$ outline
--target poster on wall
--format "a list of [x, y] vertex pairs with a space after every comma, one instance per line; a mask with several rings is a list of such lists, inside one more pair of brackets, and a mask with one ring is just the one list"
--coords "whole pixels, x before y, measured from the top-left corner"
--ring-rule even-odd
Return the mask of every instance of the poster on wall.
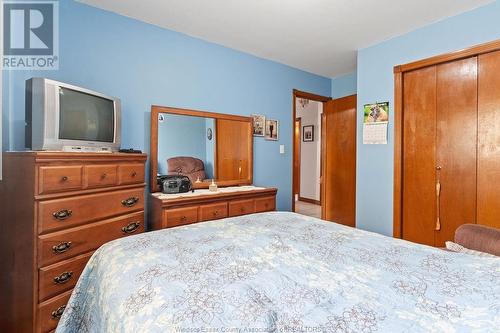
[[389, 119], [389, 102], [380, 103], [368, 104], [364, 105], [364, 114], [363, 137], [363, 144], [387, 144], [388, 127]]

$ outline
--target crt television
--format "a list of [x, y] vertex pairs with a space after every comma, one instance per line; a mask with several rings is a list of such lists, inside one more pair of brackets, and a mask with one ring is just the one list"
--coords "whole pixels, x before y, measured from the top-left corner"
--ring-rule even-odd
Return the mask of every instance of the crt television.
[[26, 118], [25, 147], [32, 150], [42, 150], [96, 152], [112, 152], [120, 149], [121, 129], [121, 117], [120, 100], [94, 91], [72, 85], [43, 78], [32, 78], [26, 81]]

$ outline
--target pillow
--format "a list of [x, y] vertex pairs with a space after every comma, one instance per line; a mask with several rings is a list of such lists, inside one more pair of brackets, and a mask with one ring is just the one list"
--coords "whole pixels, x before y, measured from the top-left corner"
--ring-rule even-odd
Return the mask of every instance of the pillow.
[[449, 241], [448, 241], [444, 244], [446, 244], [446, 249], [452, 251], [452, 252], [463, 253], [477, 256], [481, 257], [500, 258], [496, 256], [488, 253], [472, 250], [464, 247], [456, 243]]

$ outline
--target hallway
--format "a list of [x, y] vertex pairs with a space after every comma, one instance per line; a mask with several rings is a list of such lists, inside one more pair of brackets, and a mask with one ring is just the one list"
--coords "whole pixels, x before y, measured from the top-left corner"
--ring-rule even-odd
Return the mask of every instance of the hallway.
[[321, 206], [319, 205], [309, 203], [301, 201], [296, 201], [295, 204], [295, 212], [299, 214], [305, 215], [318, 218], [320, 219], [321, 217]]

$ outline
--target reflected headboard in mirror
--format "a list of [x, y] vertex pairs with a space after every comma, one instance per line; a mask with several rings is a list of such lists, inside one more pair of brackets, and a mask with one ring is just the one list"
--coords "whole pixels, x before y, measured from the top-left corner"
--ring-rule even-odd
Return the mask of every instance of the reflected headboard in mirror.
[[184, 175], [190, 178], [194, 188], [207, 188], [214, 178], [218, 186], [252, 185], [253, 180], [253, 139], [252, 118], [242, 116], [159, 106], [153, 105], [151, 109], [150, 172], [150, 192], [157, 192], [161, 190], [157, 182], [158, 176], [165, 175]]

